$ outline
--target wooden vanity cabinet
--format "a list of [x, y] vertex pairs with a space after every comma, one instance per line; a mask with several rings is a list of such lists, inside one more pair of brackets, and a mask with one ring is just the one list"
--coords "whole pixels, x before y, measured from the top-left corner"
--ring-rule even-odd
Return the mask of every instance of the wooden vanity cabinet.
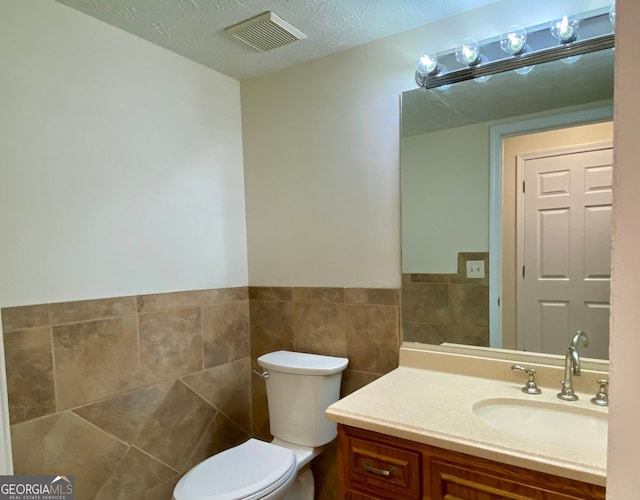
[[605, 500], [605, 488], [598, 486], [475, 457], [348, 426], [338, 425], [338, 456], [339, 498], [347, 500], [563, 500]]

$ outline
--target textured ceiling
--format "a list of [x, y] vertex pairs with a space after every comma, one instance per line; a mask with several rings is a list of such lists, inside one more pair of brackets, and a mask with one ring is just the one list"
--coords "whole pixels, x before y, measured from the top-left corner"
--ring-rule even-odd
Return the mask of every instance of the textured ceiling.
[[[56, 0], [64, 4], [239, 80], [261, 75], [358, 45], [493, 3], [498, 0]], [[305, 34], [308, 38], [266, 53], [260, 53], [225, 33], [224, 28], [266, 11], [273, 11]]]

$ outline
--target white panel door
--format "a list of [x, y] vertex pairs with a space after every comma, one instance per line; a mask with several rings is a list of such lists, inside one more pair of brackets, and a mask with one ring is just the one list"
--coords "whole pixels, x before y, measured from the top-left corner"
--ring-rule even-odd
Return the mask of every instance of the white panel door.
[[518, 327], [522, 330], [522, 348], [529, 351], [564, 354], [573, 335], [579, 330], [587, 331], [590, 341], [589, 347], [579, 349], [583, 356], [608, 359], [611, 248], [612, 168], [612, 146], [608, 146], [527, 156], [520, 159], [521, 170], [524, 182], [520, 214], [522, 225], [519, 240], [520, 261], [523, 266], [519, 291]]

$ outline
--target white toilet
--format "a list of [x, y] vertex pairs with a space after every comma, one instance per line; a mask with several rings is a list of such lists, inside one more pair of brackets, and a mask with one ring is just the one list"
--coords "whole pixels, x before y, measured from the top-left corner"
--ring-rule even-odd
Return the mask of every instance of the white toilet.
[[250, 500], [259, 499], [314, 500], [314, 479], [308, 463], [322, 451], [322, 446], [333, 440], [337, 434], [336, 424], [323, 417], [328, 406], [338, 400], [342, 374], [348, 363], [348, 359], [336, 357], [285, 351], [277, 351], [258, 357], [258, 364], [266, 370], [263, 376], [266, 380], [271, 434], [275, 437], [271, 443], [253, 439], [211, 457], [197, 465], [184, 475], [174, 489], [174, 500]]

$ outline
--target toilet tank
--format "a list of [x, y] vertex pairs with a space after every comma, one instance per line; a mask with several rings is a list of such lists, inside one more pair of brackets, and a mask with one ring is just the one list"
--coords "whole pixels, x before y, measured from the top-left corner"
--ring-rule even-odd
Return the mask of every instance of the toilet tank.
[[302, 446], [314, 447], [323, 445], [334, 439], [337, 433], [336, 423], [325, 418], [324, 414], [329, 405], [337, 401], [339, 397], [342, 373], [349, 361], [345, 358], [286, 351], [278, 351], [263, 355], [258, 358], [258, 364], [267, 370], [269, 375], [266, 381], [271, 434], [278, 439]]

